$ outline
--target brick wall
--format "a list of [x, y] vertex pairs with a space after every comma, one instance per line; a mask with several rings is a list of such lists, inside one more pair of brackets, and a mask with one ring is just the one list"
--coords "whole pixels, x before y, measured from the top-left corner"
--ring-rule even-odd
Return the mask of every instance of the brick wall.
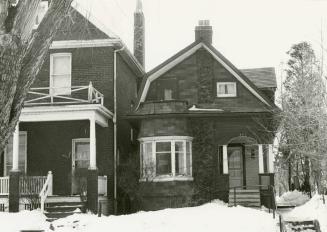
[[[227, 110], [242, 109], [250, 111], [265, 108], [265, 105], [259, 100], [247, 89], [227, 70], [208, 53], [207, 51], [200, 49], [194, 54], [161, 76], [159, 80], [166, 79], [177, 79], [178, 89], [177, 100], [184, 100], [188, 101], [189, 105], [197, 104], [203, 107], [216, 107]], [[237, 97], [233, 98], [218, 98], [217, 95], [216, 84], [218, 81], [223, 82], [236, 82], [237, 86]], [[157, 79], [151, 83], [146, 100], [158, 100], [155, 95], [158, 91]]]

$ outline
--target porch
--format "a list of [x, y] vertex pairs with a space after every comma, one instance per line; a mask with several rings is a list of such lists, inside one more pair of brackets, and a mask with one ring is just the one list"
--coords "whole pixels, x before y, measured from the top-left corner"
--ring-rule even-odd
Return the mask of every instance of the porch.
[[[108, 170], [104, 170], [102, 163], [107, 151], [104, 151], [103, 139], [111, 140], [109, 122], [113, 115], [104, 105], [103, 95], [94, 88], [91, 82], [89, 86], [80, 86], [68, 88], [37, 88], [31, 89], [15, 131], [4, 154], [3, 163], [0, 168], [5, 176], [0, 178], [0, 195], [4, 197], [9, 196], [9, 211], [15, 212], [19, 210], [22, 198], [27, 198], [31, 196], [38, 196], [42, 211], [48, 196], [59, 195], [64, 197], [73, 196], [85, 197], [88, 209], [96, 211], [99, 196], [107, 196]], [[96, 164], [100, 162], [100, 170]], [[96, 141], [99, 135], [101, 140]]]

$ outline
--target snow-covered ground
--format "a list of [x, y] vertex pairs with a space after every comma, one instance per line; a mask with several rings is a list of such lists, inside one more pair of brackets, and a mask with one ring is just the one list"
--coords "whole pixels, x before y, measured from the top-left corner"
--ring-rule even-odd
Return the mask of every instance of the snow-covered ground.
[[[150, 212], [140, 212], [135, 214], [119, 216], [99, 217], [95, 215], [77, 214], [52, 222], [52, 228], [58, 232], [95, 232], [120, 231], [127, 232], [131, 231], [136, 232], [181, 232], [179, 231], [198, 232], [202, 231], [207, 232], [215, 231], [241, 232], [275, 232], [276, 224], [276, 220], [273, 219], [272, 214], [263, 211], [241, 207], [229, 207], [225, 204], [219, 201], [215, 201], [198, 207], [175, 209], [168, 209]], [[38, 211], [32, 212], [23, 212], [15, 214], [0, 213], [0, 218], [1, 232], [19, 231], [19, 229], [33, 229], [30, 226], [34, 224], [35, 229], [42, 228], [49, 232], [50, 224], [45, 222], [45, 218]]]
[[[168, 209], [150, 212], [140, 212], [135, 214], [119, 216], [99, 217], [89, 214], [76, 214], [53, 222], [50, 230], [50, 223], [46, 222], [45, 216], [38, 211], [26, 211], [18, 213], [0, 213], [0, 218], [1, 232], [16, 232], [25, 229], [42, 229], [48, 232], [52, 231], [61, 232], [97, 232], [118, 231], [127, 232], [131, 231], [136, 232], [178, 232], [182, 231], [195, 232], [209, 232], [213, 231], [232, 232], [275, 232], [278, 230], [276, 224], [278, 220], [273, 219], [272, 215], [263, 210], [259, 210], [241, 207], [229, 207], [220, 201], [217, 201], [196, 207], [174, 209]], [[309, 220], [318, 219], [323, 232], [327, 232], [327, 204], [324, 205], [319, 195], [316, 195], [309, 201], [303, 205], [297, 207], [290, 212], [283, 215], [284, 219], [289, 220]]]
[[276, 197], [277, 205], [288, 206], [298, 206], [302, 205], [311, 199], [306, 195], [296, 190], [295, 191], [287, 192], [282, 195], [283, 196], [278, 197], [278, 196]]
[[[295, 208], [290, 212], [283, 215], [284, 220], [313, 220], [317, 219], [319, 221], [321, 229], [321, 232], [327, 232], [327, 201], [325, 205], [323, 203], [321, 195], [316, 195], [306, 203], [303, 205]], [[327, 200], [327, 196], [325, 196], [326, 202]]]

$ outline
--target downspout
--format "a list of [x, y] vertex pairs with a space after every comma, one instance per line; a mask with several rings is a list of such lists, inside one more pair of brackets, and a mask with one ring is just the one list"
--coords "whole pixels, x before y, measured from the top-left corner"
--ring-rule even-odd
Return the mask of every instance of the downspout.
[[114, 132], [114, 214], [117, 214], [117, 53], [124, 50], [125, 49], [124, 45], [122, 48], [115, 50], [114, 51], [114, 96], [114, 112], [113, 116]]

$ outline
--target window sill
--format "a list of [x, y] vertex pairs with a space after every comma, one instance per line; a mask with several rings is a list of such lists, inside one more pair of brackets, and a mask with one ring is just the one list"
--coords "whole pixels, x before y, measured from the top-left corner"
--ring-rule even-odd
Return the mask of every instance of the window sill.
[[238, 96], [234, 95], [217, 95], [217, 98], [235, 98]]
[[179, 181], [192, 181], [194, 180], [193, 177], [189, 176], [157, 176], [152, 179], [150, 178], [143, 178], [139, 179], [139, 182], [162, 182]]

